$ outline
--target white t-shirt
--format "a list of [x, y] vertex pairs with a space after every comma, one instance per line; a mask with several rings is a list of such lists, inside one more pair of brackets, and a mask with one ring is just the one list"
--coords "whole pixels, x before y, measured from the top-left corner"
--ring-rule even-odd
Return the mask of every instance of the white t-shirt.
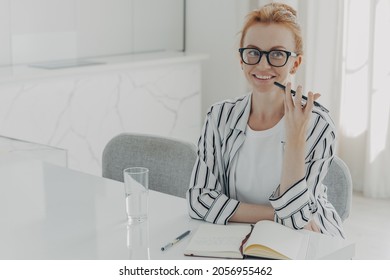
[[273, 191], [277, 188], [280, 183], [282, 167], [284, 143], [282, 144], [284, 132], [284, 118], [282, 118], [275, 126], [267, 130], [261, 131], [254, 131], [248, 125], [246, 131], [246, 138], [242, 146], [238, 152], [238, 156], [236, 168], [236, 189], [237, 199], [242, 202], [258, 204], [265, 204], [270, 205], [269, 198]]

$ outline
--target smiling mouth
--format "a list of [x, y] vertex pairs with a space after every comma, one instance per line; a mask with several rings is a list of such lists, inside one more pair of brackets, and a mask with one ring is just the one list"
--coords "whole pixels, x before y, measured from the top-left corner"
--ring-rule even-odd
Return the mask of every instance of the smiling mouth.
[[264, 75], [259, 75], [253, 74], [252, 76], [256, 78], [256, 79], [263, 80], [269, 80], [275, 77], [276, 76]]

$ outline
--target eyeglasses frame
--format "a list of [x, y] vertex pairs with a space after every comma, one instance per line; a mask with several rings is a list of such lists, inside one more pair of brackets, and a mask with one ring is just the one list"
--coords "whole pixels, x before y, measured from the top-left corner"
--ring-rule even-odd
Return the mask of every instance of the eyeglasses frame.
[[[289, 51], [284, 50], [280, 50], [276, 49], [269, 51], [262, 51], [256, 48], [250, 47], [252, 48], [239, 48], [239, 50], [240, 56], [244, 64], [249, 65], [254, 65], [258, 64], [263, 56], [263, 54], [265, 54], [268, 64], [274, 67], [281, 67], [285, 66], [288, 61], [289, 57], [297, 57], [298, 55], [297, 53]], [[269, 54], [274, 51], [280, 51], [286, 53], [287, 57], [285, 62], [283, 65], [277, 66], [274, 65], [270, 63]], [[244, 58], [243, 57], [243, 52], [248, 49], [255, 50], [257, 50], [260, 54], [259, 58], [257, 62], [252, 64], [245, 62]]]

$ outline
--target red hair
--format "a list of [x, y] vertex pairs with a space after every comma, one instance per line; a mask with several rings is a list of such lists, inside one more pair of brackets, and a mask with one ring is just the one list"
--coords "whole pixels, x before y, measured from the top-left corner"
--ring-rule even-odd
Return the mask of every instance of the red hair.
[[257, 10], [252, 11], [247, 15], [247, 19], [241, 32], [240, 47], [243, 47], [244, 38], [245, 38], [248, 28], [257, 23], [264, 23], [268, 24], [273, 23], [282, 24], [289, 28], [293, 32], [295, 40], [295, 52], [298, 54], [303, 54], [303, 43], [301, 29], [296, 19], [297, 13], [295, 9], [288, 5], [280, 3], [270, 3]]

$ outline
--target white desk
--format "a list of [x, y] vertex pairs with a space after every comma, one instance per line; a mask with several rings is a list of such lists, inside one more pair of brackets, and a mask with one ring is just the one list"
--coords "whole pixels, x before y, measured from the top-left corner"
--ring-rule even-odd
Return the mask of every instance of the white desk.
[[[133, 229], [127, 230], [123, 183], [86, 174], [34, 160], [23, 160], [8, 156], [0, 158], [0, 259], [129, 259], [134, 252], [127, 247], [128, 239], [134, 244], [137, 237]], [[184, 240], [165, 252], [161, 252], [160, 248], [166, 243], [187, 230], [196, 227], [197, 221], [191, 220], [187, 214], [185, 200], [158, 192], [150, 191], [149, 244], [151, 259], [179, 259], [184, 258], [182, 253], [188, 240]]]
[[123, 183], [86, 174], [35, 160], [27, 160], [11, 156], [1, 156], [0, 161], [0, 259], [138, 259], [142, 258], [159, 259], [185, 259], [183, 252], [189, 240], [189, 236], [165, 252], [160, 251], [161, 247], [188, 229], [195, 230], [200, 222], [189, 218], [185, 199], [150, 191], [149, 204], [149, 217], [148, 222], [134, 227], [127, 228]]

